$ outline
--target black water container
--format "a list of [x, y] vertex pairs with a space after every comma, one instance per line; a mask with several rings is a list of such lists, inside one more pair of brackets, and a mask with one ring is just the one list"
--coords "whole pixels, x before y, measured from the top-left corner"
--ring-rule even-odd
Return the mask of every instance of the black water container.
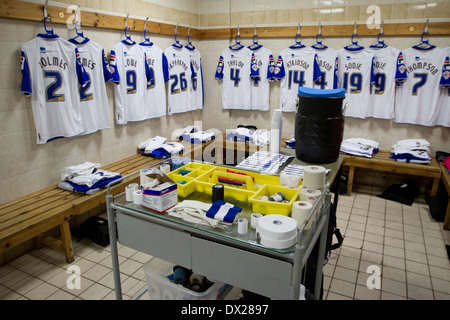
[[330, 163], [335, 162], [338, 158], [343, 137], [344, 125], [344, 120], [342, 107], [345, 96], [345, 89], [338, 89], [326, 90], [300, 87], [298, 91], [298, 106], [295, 121], [295, 135], [296, 157], [302, 161], [314, 163]]

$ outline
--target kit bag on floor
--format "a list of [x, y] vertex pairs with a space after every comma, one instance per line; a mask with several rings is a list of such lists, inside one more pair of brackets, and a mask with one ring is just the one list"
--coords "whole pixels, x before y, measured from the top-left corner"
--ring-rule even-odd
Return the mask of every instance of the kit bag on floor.
[[95, 243], [104, 247], [110, 243], [108, 225], [108, 221], [101, 217], [96, 216], [89, 218], [84, 222], [77, 228], [72, 231], [73, 236], [77, 238], [87, 238]]

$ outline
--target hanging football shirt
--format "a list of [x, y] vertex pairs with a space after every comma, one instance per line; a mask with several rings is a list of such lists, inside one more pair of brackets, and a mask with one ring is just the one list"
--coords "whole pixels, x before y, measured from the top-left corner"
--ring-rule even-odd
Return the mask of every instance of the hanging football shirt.
[[189, 47], [184, 47], [188, 50], [192, 65], [194, 71], [197, 77], [192, 78], [191, 83], [191, 107], [194, 109], [203, 109], [204, 101], [204, 94], [203, 77], [201, 59], [201, 55], [198, 49]]
[[166, 56], [164, 55], [163, 50], [153, 43], [141, 43], [140, 45], [145, 53], [150, 76], [147, 85], [145, 93], [145, 103], [149, 110], [149, 118], [158, 118], [166, 115], [166, 88], [165, 83], [169, 80], [168, 69], [168, 64]]
[[172, 45], [165, 50], [165, 55], [168, 61], [168, 70], [169, 74], [168, 89], [168, 115], [195, 110], [191, 103], [192, 80], [196, 77], [191, 61], [188, 50], [184, 47], [178, 48]]
[[407, 78], [406, 68], [403, 61], [403, 56], [400, 50], [387, 46], [381, 48], [368, 48], [368, 51], [374, 55], [374, 83], [372, 83], [370, 93], [370, 100], [367, 101], [368, 105], [365, 116], [386, 119], [390, 119], [394, 118], [395, 92], [395, 87]]
[[395, 115], [394, 121], [400, 123], [420, 124], [426, 126], [431, 126], [435, 125], [438, 112], [438, 102], [441, 88], [440, 83], [445, 56], [444, 50], [436, 47], [434, 49], [428, 50], [410, 48], [403, 51], [403, 56], [408, 78], [396, 91]]
[[253, 54], [250, 49], [243, 47], [239, 49], [232, 49], [229, 47], [222, 51], [216, 71], [215, 78], [223, 82], [222, 89], [222, 109], [234, 109], [251, 110], [251, 90], [252, 86], [251, 81], [253, 77], [259, 76], [257, 69], [253, 67], [254, 63]]
[[115, 118], [117, 124], [125, 124], [129, 121], [142, 121], [150, 118], [150, 114], [149, 109], [145, 102], [145, 96], [147, 88], [147, 82], [149, 79], [149, 72], [145, 57], [145, 52], [139, 45], [135, 44], [130, 45], [125, 40], [112, 47], [110, 59], [110, 66], [113, 77], [112, 80], [116, 85], [114, 86], [115, 100]]
[[329, 47], [324, 49], [317, 49], [313, 48], [317, 55], [317, 59], [320, 69], [321, 74], [320, 78], [316, 80], [313, 84], [313, 88], [320, 89], [336, 89], [338, 84], [338, 59], [337, 50]]
[[81, 117], [81, 107], [80, 98], [78, 93], [80, 86], [89, 86], [89, 78], [81, 63], [77, 47], [56, 35], [50, 36], [39, 34], [37, 37], [23, 44], [21, 54], [21, 68], [22, 74], [21, 91], [27, 96], [31, 96], [31, 101], [35, 126], [37, 133], [37, 144], [43, 144], [55, 138], [76, 136], [83, 133], [83, 127]]
[[111, 75], [103, 47], [97, 43], [87, 38], [85, 38], [82, 42], [78, 42], [72, 38], [68, 41], [77, 46], [80, 55], [80, 59], [90, 79], [90, 83], [79, 90], [79, 96], [81, 103], [81, 116], [83, 128], [83, 134], [88, 134], [103, 129], [110, 128], [110, 121], [108, 101], [105, 83], [111, 80]]
[[298, 88], [302, 86], [309, 87], [313, 87], [313, 83], [319, 79], [321, 75], [320, 68], [317, 59], [317, 55], [313, 49], [305, 47], [299, 48], [290, 48], [292, 47], [282, 50], [279, 56], [274, 71], [274, 79], [281, 81], [280, 85], [281, 89], [280, 98], [280, 109], [284, 112], [292, 112], [296, 111], [296, 101], [298, 94]]
[[350, 117], [363, 118], [367, 117], [370, 98], [371, 83], [375, 82], [374, 73], [374, 57], [370, 52], [364, 49], [355, 51], [343, 48], [343, 49], [338, 50], [338, 88], [345, 88], [346, 96], [343, 102], [344, 107], [347, 104], [345, 115]]
[[250, 45], [249, 49], [254, 53], [254, 58], [255, 64], [258, 68], [259, 76], [255, 77], [251, 80], [251, 109], [265, 111], [269, 110], [269, 100], [270, 84], [273, 80], [274, 62], [272, 51], [260, 45], [253, 48]]
[[439, 125], [443, 126], [450, 127], [450, 46], [444, 49], [445, 55], [445, 59], [440, 82], [441, 87], [440, 90], [438, 102], [438, 108], [436, 120], [435, 125]]

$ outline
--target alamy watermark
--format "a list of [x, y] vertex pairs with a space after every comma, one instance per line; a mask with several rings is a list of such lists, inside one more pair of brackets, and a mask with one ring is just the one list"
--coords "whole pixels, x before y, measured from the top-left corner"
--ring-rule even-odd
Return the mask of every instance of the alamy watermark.
[[367, 268], [366, 272], [370, 274], [371, 274], [366, 281], [366, 285], [369, 290], [371, 290], [375, 289], [380, 290], [381, 288], [381, 268], [377, 265], [371, 265]]

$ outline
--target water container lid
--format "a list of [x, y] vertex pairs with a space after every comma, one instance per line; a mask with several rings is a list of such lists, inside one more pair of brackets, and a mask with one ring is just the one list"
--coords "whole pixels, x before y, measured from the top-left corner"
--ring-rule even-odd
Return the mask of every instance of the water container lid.
[[298, 95], [306, 97], [314, 97], [333, 98], [338, 98], [345, 97], [345, 89], [319, 89], [304, 87], [299, 87], [298, 91]]

